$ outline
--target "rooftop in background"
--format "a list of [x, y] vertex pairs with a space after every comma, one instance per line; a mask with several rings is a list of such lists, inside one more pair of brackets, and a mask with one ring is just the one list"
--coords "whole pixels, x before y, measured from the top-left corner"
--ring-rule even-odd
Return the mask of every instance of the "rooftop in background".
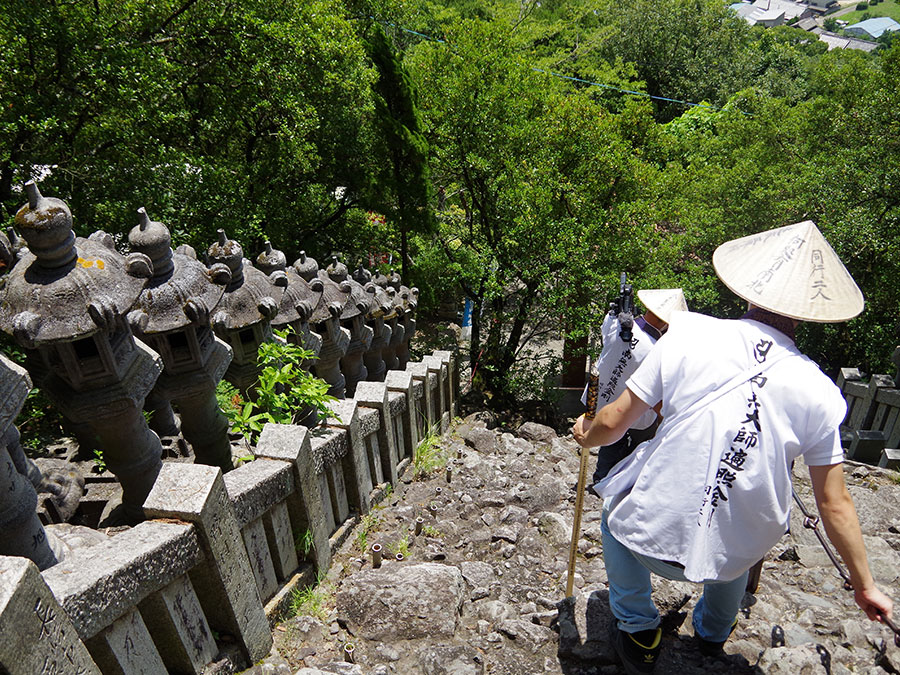
[[740, 2], [730, 5], [731, 9], [751, 25], [775, 26], [784, 24], [792, 20], [805, 18], [812, 13], [808, 4], [795, 2], [791, 0], [755, 0], [751, 2]]
[[857, 35], [869, 37], [876, 39], [886, 32], [895, 31], [900, 30], [900, 23], [889, 17], [876, 17], [861, 21], [845, 28], [845, 32]]
[[878, 47], [878, 43], [872, 42], [851, 37], [843, 36], [828, 32], [821, 29], [812, 32], [817, 33], [819, 39], [827, 44], [829, 51], [836, 48], [841, 49], [856, 49], [868, 52], [874, 51]]

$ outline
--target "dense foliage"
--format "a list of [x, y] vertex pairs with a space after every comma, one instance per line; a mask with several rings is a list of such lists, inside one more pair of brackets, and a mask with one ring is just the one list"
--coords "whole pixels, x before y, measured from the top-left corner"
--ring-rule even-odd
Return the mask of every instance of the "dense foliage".
[[[222, 226], [254, 255], [267, 237], [291, 255], [303, 248], [320, 257], [337, 248], [352, 257], [409, 247], [407, 281], [420, 283], [424, 310], [468, 296], [475, 304], [471, 355], [477, 387], [500, 402], [534, 394], [535, 352], [546, 335], [584, 335], [597, 325], [622, 269], [641, 287], [683, 286], [692, 308], [728, 317], [740, 313], [740, 303], [718, 283], [709, 263], [714, 246], [726, 239], [805, 219], [816, 220], [867, 295], [867, 312], [847, 325], [806, 327], [800, 345], [829, 371], [849, 364], [884, 373], [897, 336], [900, 197], [900, 44], [873, 51], [832, 50], [799, 28], [750, 28], [718, 0], [569, 0], [565, 2], [336, 0], [127, 0], [16, 0], [0, 16], [0, 202], [9, 220], [23, 200], [19, 186], [28, 176], [44, 176], [43, 192], [69, 201], [81, 235], [98, 228], [127, 233], [139, 205], [170, 226], [176, 240], [204, 249]], [[368, 210], [386, 215], [387, 223], [365, 216]]]

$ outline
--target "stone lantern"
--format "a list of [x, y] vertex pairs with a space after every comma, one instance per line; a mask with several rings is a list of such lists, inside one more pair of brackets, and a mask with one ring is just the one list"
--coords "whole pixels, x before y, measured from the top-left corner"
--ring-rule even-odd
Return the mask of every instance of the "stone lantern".
[[385, 287], [375, 284], [372, 280], [372, 274], [360, 266], [353, 274], [354, 280], [361, 284], [372, 297], [369, 311], [366, 316], [366, 324], [372, 331], [372, 338], [371, 343], [363, 358], [366, 369], [368, 373], [367, 377], [368, 381], [384, 381], [386, 372], [388, 368], [387, 362], [391, 357], [390, 343], [393, 329], [391, 324], [396, 324], [398, 315], [392, 298]]
[[[193, 448], [196, 462], [219, 467], [225, 472], [232, 468], [231, 449], [228, 437], [228, 422], [218, 408], [215, 391], [231, 360], [231, 347], [214, 335], [210, 325], [210, 312], [219, 302], [231, 277], [230, 269], [219, 262], [208, 269], [194, 258], [172, 251], [169, 231], [162, 223], [151, 221], [143, 207], [138, 211], [140, 223], [130, 231], [128, 238], [132, 250], [145, 254], [151, 259], [154, 273], [128, 314], [128, 319], [135, 333], [161, 355], [165, 367], [144, 406], [151, 412], [150, 427], [161, 436], [178, 436], [180, 432]], [[180, 430], [172, 408], [173, 402], [181, 416]]]
[[277, 314], [279, 303], [284, 287], [276, 288], [265, 274], [244, 260], [242, 247], [235, 241], [227, 239], [224, 230], [218, 230], [219, 241], [208, 248], [208, 263], [211, 269], [217, 264], [225, 264], [231, 272], [231, 279], [219, 303], [212, 312], [212, 327], [217, 336], [230, 345], [233, 351], [233, 359], [224, 377], [247, 397], [251, 396], [251, 388], [257, 382], [260, 370], [257, 364], [257, 356], [259, 345], [272, 340], [271, 321]]
[[340, 359], [346, 354], [350, 341], [350, 332], [341, 326], [341, 317], [350, 299], [350, 283], [335, 283], [324, 272], [320, 273], [316, 262], [301, 252], [301, 257], [293, 266], [305, 278], [312, 272], [311, 280], [319, 280], [323, 285], [323, 292], [309, 320], [310, 326], [322, 337], [322, 344], [317, 362], [313, 368], [315, 375], [329, 383], [328, 394], [339, 398], [345, 398], [345, 379], [340, 367]]
[[346, 394], [349, 398], [354, 395], [357, 383], [366, 379], [368, 375], [362, 356], [368, 351], [372, 341], [373, 331], [365, 323], [374, 298], [374, 286], [371, 287], [372, 293], [368, 292], [362, 285], [350, 278], [346, 266], [333, 256], [332, 261], [325, 272], [332, 281], [339, 284], [350, 284], [350, 299], [345, 305], [341, 317], [341, 325], [350, 331], [350, 343], [346, 353], [341, 360], [341, 369], [346, 382]]
[[[405, 336], [405, 326], [400, 322], [400, 318], [404, 311], [402, 300], [393, 287], [378, 287], [385, 292], [392, 308], [386, 312], [383, 318], [386, 329], [390, 331], [382, 351], [382, 356], [387, 370], [394, 370], [401, 369], [397, 355], [397, 351]], [[387, 279], [382, 274], [382, 279]]]
[[294, 267], [288, 267], [284, 253], [272, 247], [270, 242], [265, 242], [265, 250], [256, 259], [256, 267], [266, 274], [274, 281], [273, 275], [280, 274], [286, 277], [287, 285], [283, 294], [278, 314], [272, 321], [272, 327], [277, 328], [292, 327], [294, 332], [289, 335], [289, 340], [299, 346], [311, 351], [318, 357], [322, 344], [322, 336], [310, 330], [309, 321], [321, 298], [324, 288], [322, 281], [313, 274], [310, 281], [301, 276]]
[[[41, 570], [49, 568], [61, 558], [62, 546], [51, 533], [46, 532], [38, 517], [36, 510], [38, 498], [34, 485], [18, 468], [5, 443], [0, 445], [0, 531], [4, 532], [0, 540], [0, 555], [12, 555], [30, 558]], [[9, 436], [8, 431], [15, 428], [13, 422], [21, 410], [32, 384], [27, 372], [4, 356], [0, 355], [0, 436]]]
[[0, 294], [0, 328], [11, 334], [28, 351], [28, 368], [37, 384], [70, 421], [89, 427], [103, 453], [104, 461], [120, 482], [125, 516], [131, 520], [142, 519], [142, 505], [161, 468], [162, 448], [158, 437], [149, 429], [142, 413], [144, 401], [162, 370], [162, 358], [139, 340], [135, 340], [125, 317], [152, 273], [150, 259], [136, 252], [125, 258], [110, 247], [111, 237], [75, 238], [71, 214], [63, 200], [42, 197], [34, 181], [25, 184], [29, 202], [16, 214], [15, 223], [30, 249], [12, 269]]
[[388, 287], [395, 289], [395, 304], [398, 308], [399, 316], [398, 324], [403, 327], [403, 335], [396, 342], [395, 351], [398, 361], [398, 367], [403, 370], [409, 360], [409, 343], [415, 333], [416, 325], [414, 315], [417, 307], [419, 291], [416, 287], [410, 288], [402, 285], [401, 277], [392, 269], [388, 278]]
[[352, 279], [363, 286], [372, 281], [373, 274], [361, 264], [360, 262], [352, 274]]

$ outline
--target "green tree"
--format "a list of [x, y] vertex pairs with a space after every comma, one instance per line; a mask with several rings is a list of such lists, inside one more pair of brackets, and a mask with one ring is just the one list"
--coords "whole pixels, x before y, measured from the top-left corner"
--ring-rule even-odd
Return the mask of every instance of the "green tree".
[[493, 403], [508, 403], [518, 392], [511, 390], [511, 377], [541, 330], [555, 333], [596, 317], [596, 305], [606, 306], [606, 298], [592, 299], [591, 289], [600, 287], [600, 277], [635, 258], [640, 244], [630, 224], [618, 212], [639, 190], [639, 166], [620, 135], [614, 118], [588, 97], [574, 92], [559, 80], [534, 71], [500, 23], [463, 21], [448, 32], [448, 45], [419, 44], [410, 60], [422, 86], [426, 133], [431, 141], [433, 176], [447, 189], [439, 239], [442, 278], [455, 283], [474, 301], [471, 352], [475, 384]]
[[9, 4], [0, 17], [0, 73], [0, 101], [0, 199], [8, 215], [23, 201], [13, 188], [45, 167], [53, 167], [43, 192], [69, 200], [81, 234], [97, 228], [124, 233], [133, 225], [134, 211], [142, 205], [172, 228], [174, 238], [204, 248], [213, 240], [216, 227], [224, 227], [252, 252], [265, 235], [290, 252], [300, 248], [299, 240], [329, 232], [357, 202], [369, 183], [372, 111], [371, 86], [374, 77], [363, 46], [337, 0], [269, 2], [256, 0], [232, 3], [221, 0], [75, 0], [66, 3], [25, 0]]
[[375, 24], [367, 43], [369, 54], [379, 74], [375, 87], [375, 106], [377, 122], [381, 130], [377, 152], [384, 161], [376, 163], [376, 187], [373, 201], [376, 206], [397, 223], [401, 241], [400, 249], [403, 275], [407, 276], [409, 256], [408, 241], [410, 232], [426, 233], [433, 230], [434, 220], [431, 210], [431, 187], [428, 163], [428, 144], [421, 131], [415, 91], [409, 76], [381, 27]]
[[[650, 95], [694, 102], [708, 101], [714, 104], [723, 104], [729, 95], [749, 83], [745, 54], [749, 41], [749, 26], [719, 0], [636, 0], [629, 2], [605, 0], [597, 10], [602, 23], [610, 28], [604, 36], [602, 53], [608, 62], [614, 63], [618, 60], [633, 64]], [[659, 102], [656, 115], [662, 120], [669, 120], [684, 111], [683, 105]]]

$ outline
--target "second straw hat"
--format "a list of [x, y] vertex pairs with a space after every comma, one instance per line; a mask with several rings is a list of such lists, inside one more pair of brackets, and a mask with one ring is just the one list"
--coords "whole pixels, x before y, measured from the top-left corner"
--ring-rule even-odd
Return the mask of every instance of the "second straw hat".
[[678, 311], [688, 311], [684, 294], [681, 288], [673, 289], [644, 289], [637, 291], [638, 298], [648, 310], [652, 312], [666, 323], [669, 323], [672, 313]]
[[724, 284], [737, 295], [757, 306], [794, 319], [816, 322], [838, 322], [850, 320], [863, 310], [864, 304], [862, 293], [835, 252], [812, 220], [798, 223], [740, 238], [720, 245], [713, 254], [713, 265], [717, 274]]

